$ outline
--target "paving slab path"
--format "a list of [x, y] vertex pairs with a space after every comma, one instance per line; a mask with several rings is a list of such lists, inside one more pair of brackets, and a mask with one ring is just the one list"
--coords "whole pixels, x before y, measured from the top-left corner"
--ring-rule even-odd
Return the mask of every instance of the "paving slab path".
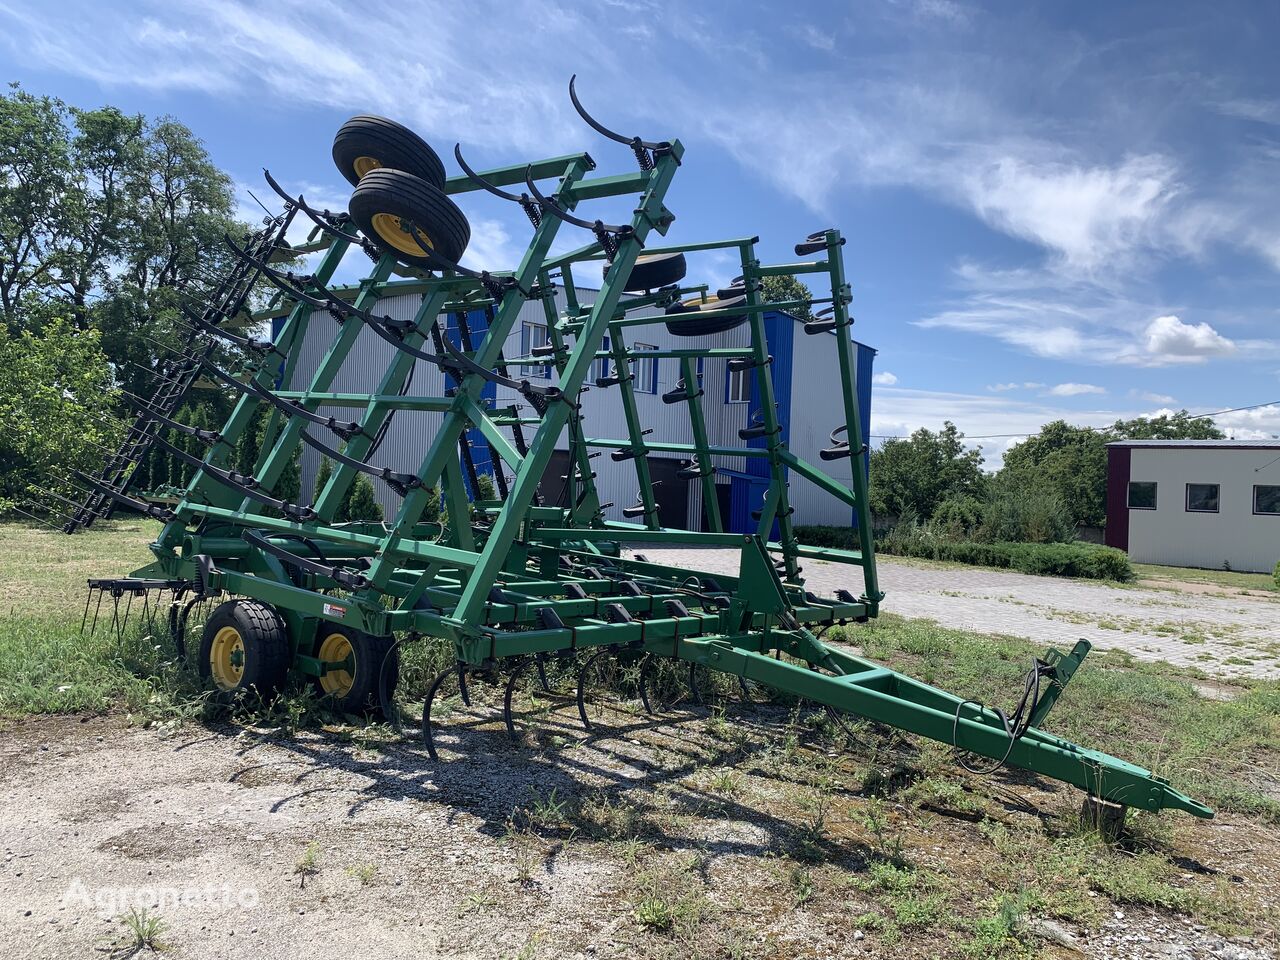
[[[1130, 586], [881, 557], [878, 561], [880, 584], [886, 596], [881, 609], [910, 618], [927, 618], [956, 629], [1012, 635], [1064, 649], [1083, 636], [1099, 649], [1124, 649], [1139, 658], [1197, 667], [1219, 677], [1280, 677], [1280, 597], [1235, 592], [1228, 588], [1206, 593], [1204, 584], [1179, 585], [1171, 581]], [[736, 575], [739, 553], [731, 550], [675, 549], [638, 551], [653, 562]], [[840, 587], [861, 594], [860, 570], [845, 565], [809, 560], [804, 563], [806, 586], [816, 594], [829, 596]]]

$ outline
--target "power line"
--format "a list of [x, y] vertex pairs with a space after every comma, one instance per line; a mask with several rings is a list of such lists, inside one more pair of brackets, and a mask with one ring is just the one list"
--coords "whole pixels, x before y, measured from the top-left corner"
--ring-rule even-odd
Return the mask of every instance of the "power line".
[[[1205, 413], [1195, 414], [1189, 414], [1187, 419], [1199, 419], [1210, 418], [1234, 412], [1240, 412], [1280, 404], [1280, 400], [1276, 400]], [[1017, 433], [982, 435], [964, 435], [964, 440], [995, 439], [1005, 439], [1029, 436], [1027, 432]], [[877, 435], [871, 434], [870, 439], [892, 439], [901, 440], [910, 439], [910, 436], [894, 435]], [[1097, 431], [1111, 429], [1109, 428], [1086, 427], [1082, 429]]]

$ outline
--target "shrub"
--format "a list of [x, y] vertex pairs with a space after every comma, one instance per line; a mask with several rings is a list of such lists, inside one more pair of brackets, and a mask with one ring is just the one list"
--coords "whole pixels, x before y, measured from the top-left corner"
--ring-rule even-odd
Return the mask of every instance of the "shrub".
[[1067, 504], [1059, 494], [1043, 488], [1009, 488], [996, 491], [982, 506], [982, 522], [974, 538], [988, 542], [1063, 543], [1074, 540], [1075, 526]]
[[1278, 561], [1273, 571], [1273, 578], [1278, 588], [1280, 588], [1280, 561]]
[[341, 519], [349, 521], [380, 522], [384, 519], [382, 507], [377, 500], [372, 481], [366, 475], [362, 474], [356, 477], [352, 485], [347, 499], [343, 505], [344, 515]]
[[850, 527], [845, 527], [810, 525], [799, 525], [794, 528], [794, 533], [801, 543], [809, 546], [834, 548], [857, 551], [861, 548], [859, 533], [857, 529]]
[[1030, 574], [1124, 581], [1132, 580], [1133, 575], [1128, 556], [1123, 552], [1112, 548], [1080, 543], [1028, 543], [953, 541], [941, 537], [922, 524], [904, 531], [901, 525], [876, 544], [882, 553], [1009, 569]]
[[934, 512], [931, 523], [938, 534], [950, 540], [958, 540], [971, 539], [983, 520], [985, 507], [982, 501], [970, 496], [953, 496], [941, 502]]

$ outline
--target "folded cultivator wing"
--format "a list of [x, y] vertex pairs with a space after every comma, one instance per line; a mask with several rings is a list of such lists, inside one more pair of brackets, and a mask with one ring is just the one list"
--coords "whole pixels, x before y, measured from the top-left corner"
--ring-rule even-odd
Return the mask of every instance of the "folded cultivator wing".
[[[797, 263], [761, 264], [755, 237], [673, 245], [661, 241], [676, 217], [663, 203], [685, 153], [681, 143], [619, 136], [587, 116], [570, 84], [574, 105], [596, 131], [630, 149], [635, 169], [601, 177], [585, 152], [477, 172], [454, 150], [463, 174], [450, 177], [432, 147], [392, 120], [363, 116], [347, 121], [334, 141], [334, 160], [354, 188], [347, 214], [316, 210], [266, 177], [286, 207], [260, 233], [233, 244], [237, 265], [202, 309], [188, 311], [191, 337], [157, 372], [157, 386], [126, 437], [67, 521], [67, 533], [126, 505], [165, 521], [152, 564], [128, 577], [89, 582], [114, 600], [172, 590], [174, 635], [181, 637], [191, 605], [228, 595], [206, 621], [196, 661], [218, 690], [277, 693], [290, 670], [307, 675], [343, 710], [381, 707], [392, 712], [402, 645], [433, 637], [451, 644], [456, 662], [426, 687], [422, 729], [434, 757], [432, 706], [445, 685], [467, 697], [467, 675], [507, 670], [507, 721], [515, 684], [573, 657], [581, 719], [591, 727], [585, 691], [609, 659], [640, 663], [640, 692], [647, 707], [659, 699], [645, 684], [656, 668], [683, 663], [695, 699], [698, 671], [717, 671], [848, 714], [943, 741], [965, 752], [1072, 783], [1097, 798], [1150, 810], [1173, 808], [1208, 817], [1211, 812], [1147, 771], [1037, 729], [1089, 647], [1037, 661], [1020, 708], [1012, 718], [821, 642], [824, 628], [876, 617], [882, 597], [869, 535], [859, 552], [805, 546], [793, 531], [789, 482], [808, 483], [849, 506], [859, 531], [871, 530], [842, 235], [831, 228], [796, 244]], [[828, 338], [838, 358], [840, 405], [823, 460], [849, 469], [847, 483], [788, 450], [779, 416], [764, 314], [814, 308], [803, 332]], [[455, 200], [479, 189], [520, 206], [532, 225], [527, 250], [514, 270], [471, 270], [460, 265], [471, 229]], [[703, 409], [703, 360], [751, 379], [754, 412], [735, 447], [711, 444]], [[763, 462], [769, 483], [751, 533], [725, 533], [713, 474], [724, 457]], [[661, 400], [687, 410], [692, 443], [669, 443], [642, 423], [635, 397], [637, 373], [648, 360], [675, 362], [680, 381]], [[160, 507], [131, 492], [132, 466], [157, 444], [195, 471], [179, 502]], [[660, 510], [650, 453], [683, 457], [676, 476], [701, 490], [707, 531], [693, 531]], [[186, 428], [172, 418], [197, 378], [230, 392], [235, 408], [217, 431]], [[382, 481], [399, 503], [385, 523], [335, 522], [337, 511], [360, 473]], [[423, 457], [411, 470], [379, 447], [396, 412], [435, 414]], [[302, 444], [319, 451], [333, 466], [314, 502], [293, 502], [275, 489]], [[364, 329], [391, 348], [385, 370], [358, 393], [333, 388]], [[593, 460], [603, 453], [635, 472], [636, 502], [608, 521], [594, 482]], [[737, 551], [737, 575], [709, 575], [690, 550], [687, 568], [649, 562], [629, 548], [713, 547]], [[275, 335], [269, 342], [229, 329], [255, 284], [277, 296]], [[721, 290], [685, 282], [687, 253], [726, 252], [738, 262], [739, 278]], [[625, 438], [592, 437], [584, 427], [594, 391], [617, 390], [628, 430]], [[857, 586], [826, 598], [806, 591], [800, 563], [807, 558], [846, 564]], [[509, 358], [502, 349], [529, 303], [544, 311], [546, 339]], [[762, 291], [765, 278], [801, 274], [818, 289], [812, 301], [769, 302]], [[268, 424], [253, 471], [236, 472], [232, 448], [263, 410]], [[373, 268], [355, 288], [330, 286], [340, 262], [369, 256]], [[659, 324], [688, 347], [640, 350], [628, 337]], [[631, 220], [614, 224], [590, 217], [593, 200], [628, 197]], [[300, 375], [301, 344], [320, 327], [330, 342], [308, 378]], [[569, 467], [559, 496], [548, 495], [543, 476], [567, 442]], [[408, 293], [421, 296], [411, 319], [388, 316], [378, 301]], [[283, 233], [298, 215], [314, 224], [308, 244], [287, 249]], [[412, 370], [423, 363], [440, 372], [436, 394], [413, 390]], [[584, 246], [556, 256], [550, 253], [560, 231], [582, 231]], [[305, 275], [272, 265], [301, 253], [316, 258]], [[174, 429], [201, 442], [203, 456], [166, 442]], [[701, 339], [732, 330], [739, 346], [704, 346]], [[490, 460], [496, 498], [479, 495]], [[574, 277], [601, 287], [583, 300]], [[228, 347], [243, 361], [229, 370]]]

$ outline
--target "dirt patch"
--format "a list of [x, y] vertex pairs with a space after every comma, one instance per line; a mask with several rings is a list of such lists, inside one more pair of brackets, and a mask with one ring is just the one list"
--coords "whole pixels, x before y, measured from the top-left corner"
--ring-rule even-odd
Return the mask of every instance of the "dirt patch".
[[789, 724], [787, 710], [762, 709], [743, 713], [676, 715], [667, 724], [623, 715], [603, 735], [587, 736], [566, 717], [547, 720], [562, 747], [537, 752], [513, 745], [495, 716], [460, 723], [443, 743], [448, 762], [432, 765], [421, 745], [388, 739], [378, 730], [310, 731], [289, 738], [236, 728], [185, 728], [168, 735], [108, 721], [31, 720], [12, 725], [0, 740], [3, 757], [15, 759], [0, 793], [8, 815], [0, 824], [0, 938], [17, 958], [88, 955], [121, 942], [115, 916], [132, 897], [158, 890], [171, 957], [313, 958], [316, 950], [385, 957], [666, 957], [973, 956], [1001, 899], [1038, 884], [1046, 893], [1027, 904], [1016, 939], [992, 939], [990, 956], [1143, 956], [1126, 937], [1137, 931], [1151, 956], [1257, 956], [1276, 944], [1274, 871], [1280, 855], [1276, 829], [1230, 815], [1205, 823], [1174, 815], [1146, 819], [1131, 857], [1159, 859], [1173, 896], [1206, 896], [1227, 886], [1250, 917], [1235, 941], [1174, 909], [1120, 904], [1094, 883], [1058, 890], [1043, 881], [1066, 855], [1079, 793], [1027, 777], [973, 780], [906, 777]]

